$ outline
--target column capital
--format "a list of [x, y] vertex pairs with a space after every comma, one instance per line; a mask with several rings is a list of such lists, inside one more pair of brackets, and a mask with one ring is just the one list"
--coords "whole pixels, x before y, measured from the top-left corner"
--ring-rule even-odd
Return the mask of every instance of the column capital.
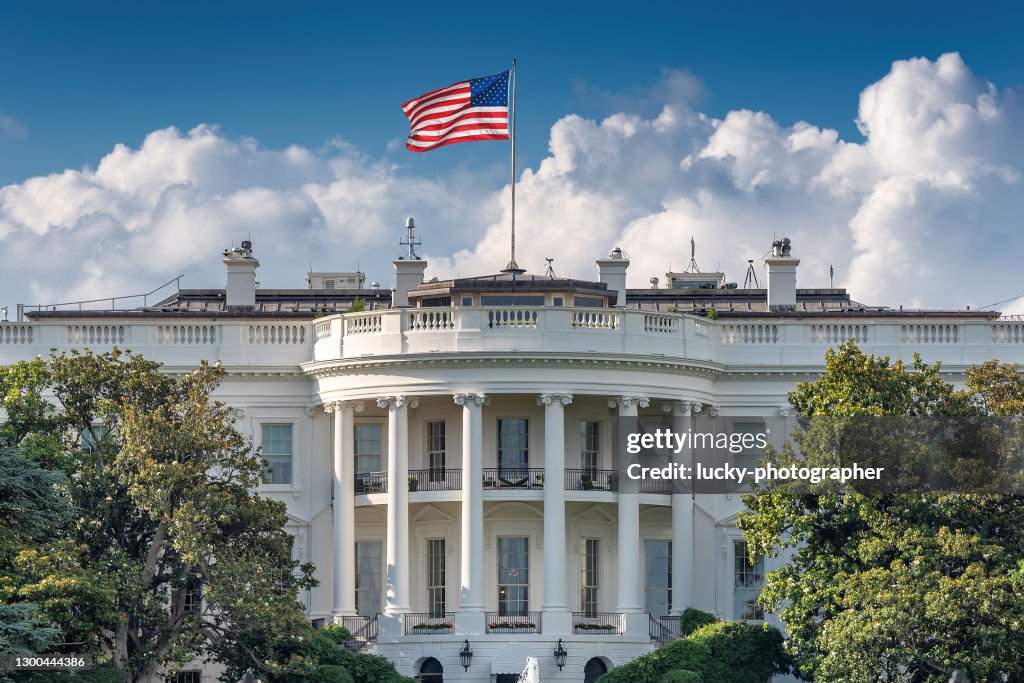
[[661, 403], [662, 411], [666, 413], [676, 413], [683, 416], [688, 416], [695, 412], [699, 412], [699, 404], [692, 400], [666, 400]]
[[537, 399], [537, 405], [544, 405], [559, 404], [563, 406], [570, 405], [573, 401], [573, 395], [566, 393], [545, 393], [539, 395]]
[[453, 396], [453, 400], [456, 405], [469, 407], [486, 405], [490, 403], [490, 399], [486, 394], [480, 393], [455, 393]]
[[349, 409], [353, 410], [355, 412], [363, 412], [365, 405], [365, 401], [343, 400], [339, 400], [337, 401], [325, 402], [322, 406], [325, 413], [329, 413], [340, 412]]
[[779, 408], [779, 415], [783, 417], [787, 417], [791, 415], [792, 411], [793, 410], [791, 406], [783, 406]]
[[650, 402], [650, 397], [634, 396], [620, 396], [618, 397], [612, 397], [608, 399], [608, 406], [611, 408], [616, 408], [636, 406], [638, 407], [645, 408], [649, 406]]
[[381, 408], [394, 409], [407, 406], [413, 408], [418, 408], [418, 397], [410, 397], [402, 395], [396, 396], [381, 396], [376, 399], [377, 406]]

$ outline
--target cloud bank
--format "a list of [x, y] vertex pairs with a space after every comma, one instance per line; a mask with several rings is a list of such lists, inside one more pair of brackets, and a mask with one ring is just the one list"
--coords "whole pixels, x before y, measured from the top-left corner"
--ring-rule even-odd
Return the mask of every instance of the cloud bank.
[[[857, 120], [864, 141], [843, 141], [835, 131], [803, 121], [785, 126], [765, 112], [736, 110], [717, 121], [690, 105], [696, 82], [667, 72], [683, 95], [661, 104], [656, 114], [618, 112], [599, 121], [568, 114], [551, 127], [548, 156], [534, 169], [525, 169], [517, 186], [517, 238], [520, 264], [540, 273], [549, 255], [560, 275], [592, 277], [594, 259], [621, 245], [632, 257], [630, 286], [645, 286], [649, 277], [686, 266], [692, 235], [702, 270], [724, 269], [731, 280], [742, 281], [748, 258], [758, 266], [774, 235], [792, 237], [800, 287], [827, 286], [829, 265], [856, 300], [871, 304], [957, 308], [995, 302], [1024, 292], [1017, 276], [1022, 246], [1024, 143], [1015, 130], [1024, 119], [1020, 90], [1000, 89], [972, 73], [958, 54], [897, 62], [882, 79], [861, 91]], [[251, 139], [231, 140], [209, 125], [186, 132], [170, 128], [152, 132], [137, 149], [119, 145], [92, 168], [65, 171], [0, 188], [0, 245], [6, 257], [0, 285], [2, 303], [59, 301], [140, 292], [183, 272], [190, 287], [223, 286], [219, 249], [249, 237], [255, 242], [263, 286], [300, 287], [310, 261], [316, 269], [361, 269], [387, 284], [405, 215], [417, 216], [434, 276], [496, 272], [506, 263], [510, 190], [488, 174], [421, 178], [339, 140], [318, 151], [299, 147], [269, 151]], [[1008, 311], [1024, 311], [1019, 301], [1000, 307]]]

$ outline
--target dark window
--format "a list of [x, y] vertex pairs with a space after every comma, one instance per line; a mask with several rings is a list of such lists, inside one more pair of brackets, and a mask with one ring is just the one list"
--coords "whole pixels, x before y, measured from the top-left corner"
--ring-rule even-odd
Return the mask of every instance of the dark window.
[[445, 617], [446, 594], [445, 539], [428, 539], [427, 544], [427, 588], [430, 617]]
[[382, 552], [382, 545], [380, 541], [365, 541], [355, 543], [356, 589], [356, 610], [359, 615], [365, 617], [375, 617], [380, 611], [381, 604]]
[[202, 675], [201, 671], [196, 671], [186, 671], [178, 672], [175, 678], [175, 683], [202, 683]]
[[461, 305], [465, 307], [470, 307], [473, 305], [473, 301], [472, 297], [463, 297], [462, 296]]
[[421, 300], [421, 307], [425, 308], [432, 307], [446, 307], [451, 306], [451, 296], [447, 297], [439, 297], [425, 298]]
[[443, 667], [437, 659], [430, 657], [421, 664], [419, 671], [418, 680], [424, 683], [443, 683]]
[[756, 602], [764, 585], [764, 567], [763, 558], [752, 559], [746, 541], [734, 541], [734, 618], [746, 620], [764, 620], [764, 612]]
[[441, 482], [445, 480], [446, 460], [446, 425], [444, 420], [427, 422], [427, 449], [429, 473], [428, 477], [430, 482]]
[[531, 295], [518, 296], [502, 295], [481, 295], [481, 305], [488, 306], [544, 306], [544, 295], [537, 296]]
[[553, 302], [552, 306], [559, 307], [564, 306], [564, 297], [559, 296], [557, 297], [553, 297], [552, 302]]
[[585, 420], [581, 422], [580, 438], [581, 442], [581, 468], [587, 470], [592, 480], [597, 479], [597, 469], [599, 468], [600, 452], [600, 431], [601, 423], [596, 421], [589, 421]]
[[672, 591], [671, 541], [665, 540], [647, 540], [645, 544], [645, 578], [646, 610], [653, 617], [657, 618], [667, 616], [671, 607]]
[[584, 683], [595, 683], [603, 675], [608, 672], [608, 669], [604, 662], [599, 658], [595, 658], [589, 659], [584, 668], [584, 674], [585, 676]]
[[519, 483], [529, 477], [528, 468], [529, 464], [528, 447], [528, 420], [520, 418], [504, 419], [498, 419], [498, 458], [499, 478], [508, 483]]
[[598, 595], [599, 583], [599, 541], [595, 539], [583, 539], [581, 558], [581, 610], [589, 617], [595, 617], [599, 609]]
[[578, 296], [574, 296], [574, 305], [577, 307], [604, 307], [605, 303], [604, 299], [596, 297]]
[[356, 474], [381, 471], [381, 424], [361, 424], [354, 427], [354, 449]]

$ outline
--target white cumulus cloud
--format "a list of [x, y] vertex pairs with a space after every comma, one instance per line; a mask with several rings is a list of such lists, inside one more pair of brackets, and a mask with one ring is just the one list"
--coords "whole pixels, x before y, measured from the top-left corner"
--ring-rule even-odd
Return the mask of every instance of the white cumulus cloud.
[[[774, 235], [793, 239], [800, 287], [826, 286], [830, 264], [856, 300], [871, 304], [946, 307], [986, 304], [1024, 292], [1016, 276], [1022, 246], [1024, 143], [1016, 132], [1024, 116], [1019, 90], [999, 88], [972, 73], [957, 53], [895, 62], [888, 74], [863, 89], [856, 118], [864, 140], [850, 141], [809, 121], [780, 122], [768, 112], [736, 110], [717, 120], [700, 112], [694, 103], [702, 85], [687, 73], [665, 71], [665, 99], [652, 108], [651, 91], [637, 91], [639, 105], [631, 108], [620, 96], [589, 90], [621, 110], [598, 121], [570, 113], [551, 126], [548, 154], [536, 167], [524, 170], [517, 185], [517, 261], [533, 271], [543, 271], [543, 257], [554, 257], [556, 273], [593, 277], [595, 258], [620, 245], [631, 254], [631, 286], [645, 286], [649, 277], [686, 266], [692, 235], [702, 270], [721, 270], [741, 282], [749, 258], [758, 266]], [[431, 275], [494, 273], [507, 262], [510, 189], [491, 172], [419, 178], [340, 139], [321, 149], [265, 149], [252, 139], [229, 139], [210, 125], [183, 132], [173, 128], [154, 131], [137, 147], [118, 145], [92, 168], [65, 171], [0, 188], [0, 245], [6, 256], [0, 286], [4, 301], [46, 302], [139, 292], [183, 272], [190, 287], [222, 286], [219, 250], [250, 235], [257, 247], [263, 287], [302, 286], [304, 269], [361, 269], [386, 284], [404, 217], [412, 213], [423, 228]], [[1002, 308], [1024, 311], [1016, 301]]]

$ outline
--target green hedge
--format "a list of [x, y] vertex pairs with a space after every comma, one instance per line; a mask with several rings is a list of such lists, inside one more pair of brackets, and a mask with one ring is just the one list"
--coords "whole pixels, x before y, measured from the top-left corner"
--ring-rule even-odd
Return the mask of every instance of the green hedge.
[[685, 638], [700, 628], [707, 625], [716, 623], [720, 620], [714, 615], [694, 608], [688, 608], [682, 612], [680, 619], [680, 635]]
[[702, 626], [687, 637], [667, 644], [650, 653], [641, 656], [601, 677], [600, 683], [765, 683], [775, 674], [786, 673], [790, 670], [790, 662], [783, 648], [783, 639], [778, 630], [766, 625], [755, 625], [742, 622], [716, 622]]

